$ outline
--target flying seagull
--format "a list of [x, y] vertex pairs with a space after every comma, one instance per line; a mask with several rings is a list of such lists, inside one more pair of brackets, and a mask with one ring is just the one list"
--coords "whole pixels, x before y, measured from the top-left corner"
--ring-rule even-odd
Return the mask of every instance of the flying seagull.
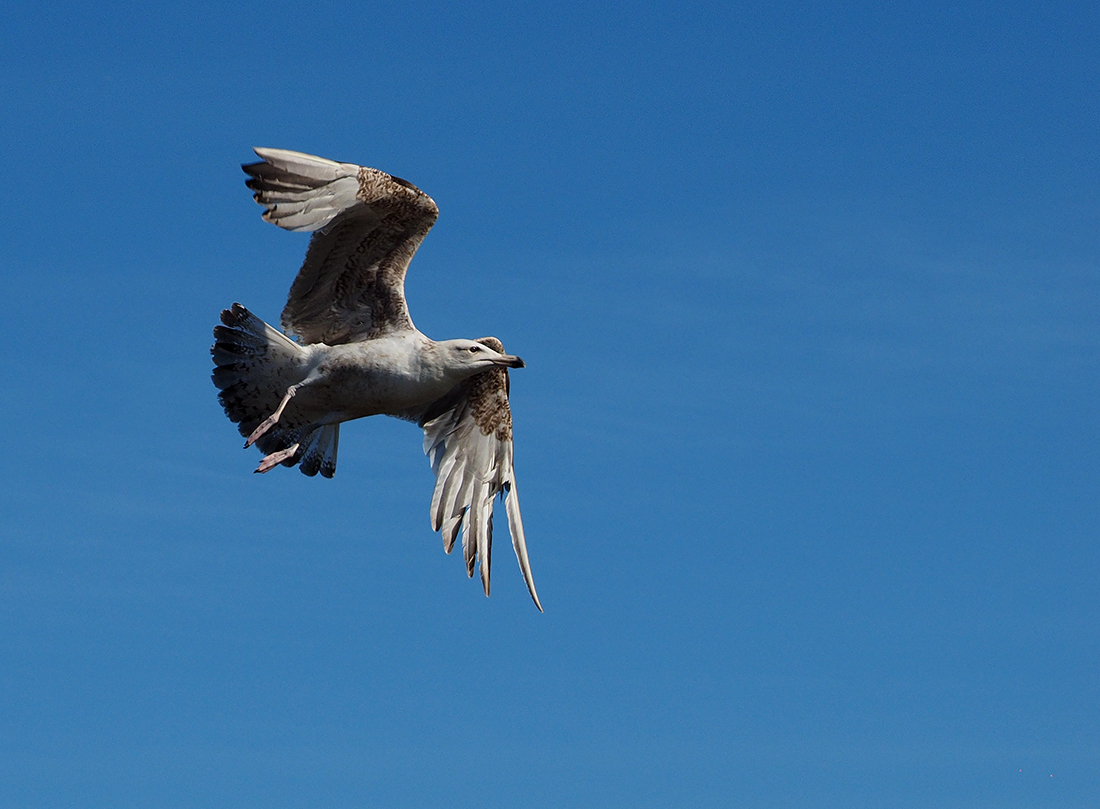
[[237, 303], [221, 313], [221, 325], [214, 327], [213, 380], [227, 416], [264, 455], [256, 473], [297, 464], [305, 475], [335, 475], [340, 423], [367, 416], [388, 415], [417, 423], [424, 431], [424, 447], [436, 479], [430, 510], [432, 530], [441, 532], [446, 553], [450, 553], [461, 530], [468, 576], [479, 566], [485, 594], [489, 595], [493, 500], [498, 493], [504, 499], [509, 528], [520, 569], [535, 605], [542, 611], [529, 564], [514, 475], [508, 369], [525, 367], [521, 358], [507, 354], [496, 337], [434, 341], [413, 326], [404, 295], [404, 279], [410, 260], [439, 215], [435, 202], [411, 183], [375, 169], [281, 149], [255, 148], [262, 161], [243, 165], [256, 201], [266, 209], [261, 218], [287, 230], [314, 232], [281, 316], [282, 334]]

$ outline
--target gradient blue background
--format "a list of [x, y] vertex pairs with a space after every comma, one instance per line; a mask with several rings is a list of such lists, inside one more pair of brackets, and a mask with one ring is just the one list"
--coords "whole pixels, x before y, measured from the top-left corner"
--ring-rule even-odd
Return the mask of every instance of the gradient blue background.
[[[8, 5], [0, 35], [0, 149], [4, 162], [0, 256], [5, 452], [0, 493], [0, 804], [12, 807], [1084, 807], [1100, 802], [1100, 410], [1100, 14], [1095, 3], [921, 2], [892, 4], [351, 3]], [[414, 426], [378, 419], [347, 425], [334, 481], [278, 470], [263, 477], [215, 400], [208, 349], [219, 310], [236, 299], [275, 323], [307, 241], [262, 223], [238, 168], [255, 144], [291, 148], [383, 168], [431, 193], [443, 214], [412, 265], [406, 288], [416, 325], [435, 338], [496, 334], [529, 365], [513, 375], [517, 467], [534, 572], [547, 613], [531, 606], [505, 536], [499, 534], [490, 600], [428, 528], [431, 475]]]

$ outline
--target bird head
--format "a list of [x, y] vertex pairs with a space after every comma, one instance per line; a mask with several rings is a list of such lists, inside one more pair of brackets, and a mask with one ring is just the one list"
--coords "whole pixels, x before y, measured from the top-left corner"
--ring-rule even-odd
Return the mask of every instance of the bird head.
[[502, 348], [504, 347], [494, 338], [483, 338], [485, 342], [461, 339], [443, 341], [437, 345], [442, 348], [448, 375], [461, 380], [493, 367], [522, 368], [525, 364], [519, 356], [509, 355], [490, 346], [494, 343]]

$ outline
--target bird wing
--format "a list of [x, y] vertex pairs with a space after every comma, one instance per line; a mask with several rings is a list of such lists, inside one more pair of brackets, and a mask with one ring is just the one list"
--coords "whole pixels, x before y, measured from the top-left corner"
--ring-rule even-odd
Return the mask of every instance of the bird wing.
[[[431, 405], [418, 421], [424, 432], [424, 450], [429, 457], [436, 480], [431, 506], [432, 529], [442, 532], [445, 552], [450, 553], [461, 529], [463, 534], [463, 548], [468, 574], [472, 578], [476, 559], [480, 560], [480, 576], [487, 596], [490, 588], [493, 499], [498, 493], [504, 497], [510, 534], [522, 574], [535, 605], [542, 610], [533, 580], [522, 524], [513, 465], [512, 419], [508, 399], [509, 382], [506, 368], [495, 368], [482, 372], [460, 384], [446, 396]], [[487, 337], [477, 341], [503, 354], [503, 346], [497, 338]]]
[[291, 231], [313, 231], [306, 258], [292, 286], [280, 320], [284, 330], [306, 344], [322, 342], [331, 345], [360, 341], [414, 328], [404, 298], [404, 279], [410, 260], [439, 215], [435, 202], [411, 183], [378, 170], [286, 150], [256, 148], [262, 162], [242, 165], [256, 201], [266, 208], [263, 219]]

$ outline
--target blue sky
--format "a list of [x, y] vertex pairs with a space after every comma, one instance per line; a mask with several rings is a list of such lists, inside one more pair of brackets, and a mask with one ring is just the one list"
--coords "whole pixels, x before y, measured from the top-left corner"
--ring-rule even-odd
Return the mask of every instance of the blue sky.
[[[1100, 15], [1092, 3], [762, 4], [758, 6], [271, 3], [237, 8], [112, 3], [9, 7], [0, 36], [0, 145], [5, 158], [0, 303], [8, 345], [2, 400], [9, 430], [0, 499], [0, 803], [12, 807], [574, 806], [1082, 807], [1100, 796], [1100, 549], [1100, 360]], [[528, 366], [512, 375], [517, 470], [534, 573], [546, 614], [532, 608], [505, 537], [499, 537], [490, 600], [428, 526], [431, 474], [413, 426], [375, 419], [346, 426], [334, 481], [283, 470], [262, 477], [214, 398], [207, 347], [219, 310], [236, 299], [275, 323], [307, 241], [262, 223], [237, 167], [260, 144], [375, 166], [411, 180], [437, 200], [442, 216], [413, 263], [406, 288], [416, 325], [435, 338], [497, 334]]]

